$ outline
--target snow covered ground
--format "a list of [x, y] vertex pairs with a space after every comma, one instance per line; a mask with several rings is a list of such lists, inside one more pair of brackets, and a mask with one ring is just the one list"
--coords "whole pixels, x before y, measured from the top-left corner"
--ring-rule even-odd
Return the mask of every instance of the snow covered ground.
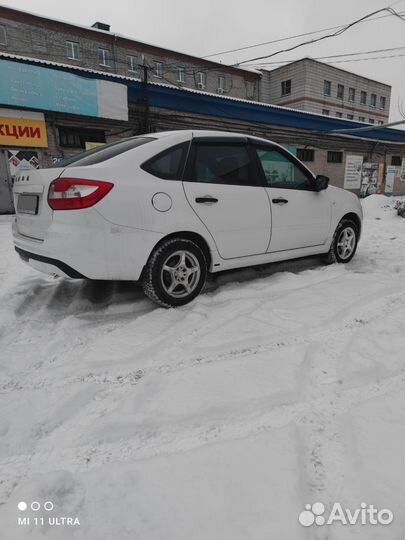
[[[68, 540], [313, 540], [393, 540], [401, 538], [405, 527], [403, 504], [405, 493], [403, 377], [404, 338], [405, 220], [394, 215], [393, 200], [373, 195], [364, 201], [365, 216], [364, 231], [356, 257], [347, 265], [323, 266], [317, 258], [225, 274], [210, 282], [205, 293], [188, 306], [174, 310], [157, 309], [133, 284], [71, 281], [47, 277], [22, 264], [12, 250], [9, 216], [0, 219], [0, 540], [41, 539]], [[363, 502], [394, 511], [391, 525], [330, 525], [302, 527], [297, 520], [306, 503], [323, 502], [329, 509], [335, 501], [354, 510]], [[35, 516], [78, 517], [80, 525], [35, 525]], [[53, 501], [54, 511], [18, 511], [18, 502]], [[30, 517], [29, 525], [18, 525], [18, 518]]]

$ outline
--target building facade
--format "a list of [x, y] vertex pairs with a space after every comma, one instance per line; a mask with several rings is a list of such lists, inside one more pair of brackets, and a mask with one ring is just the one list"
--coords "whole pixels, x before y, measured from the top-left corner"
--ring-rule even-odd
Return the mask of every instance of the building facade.
[[262, 99], [268, 102], [305, 111], [371, 124], [381, 125], [388, 122], [390, 105], [391, 87], [387, 85], [309, 58], [305, 58], [270, 71], [263, 71], [262, 88]]
[[147, 44], [110, 32], [110, 26], [97, 22], [90, 28], [51, 19], [22, 11], [0, 6], [0, 51], [13, 55], [51, 61], [79, 67], [102, 71], [108, 74], [117, 74], [136, 79], [147, 79], [151, 82], [160, 82], [169, 83], [181, 87], [190, 88], [250, 100], [258, 100], [260, 73], [227, 66], [178, 52]]

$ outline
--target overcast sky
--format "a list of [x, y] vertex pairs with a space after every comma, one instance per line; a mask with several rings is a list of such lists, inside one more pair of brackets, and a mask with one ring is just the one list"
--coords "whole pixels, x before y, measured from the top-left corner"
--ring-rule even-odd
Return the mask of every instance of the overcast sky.
[[[111, 31], [127, 35], [138, 40], [198, 56], [203, 56], [222, 51], [237, 48], [348, 23], [371, 12], [389, 5], [399, 12], [405, 12], [405, 0], [390, 1], [376, 0], [255, 0], [239, 2], [235, 0], [204, 0], [199, 2], [186, 0], [115, 0], [111, 3], [98, 0], [69, 0], [7, 0], [4, 5], [79, 24], [89, 26], [97, 20], [111, 25]], [[405, 47], [405, 21], [391, 16], [357, 25], [339, 36], [274, 57], [268, 61], [297, 59], [306, 56], [316, 57], [399, 47]], [[402, 119], [399, 112], [400, 103], [405, 110], [405, 56], [373, 60], [338, 63], [332, 65], [393, 85], [390, 115], [390, 121]], [[232, 63], [271, 53], [322, 34], [310, 36], [254, 48], [236, 53], [216, 56], [211, 59], [227, 63]], [[369, 57], [405, 54], [405, 49], [395, 51], [369, 54]]]

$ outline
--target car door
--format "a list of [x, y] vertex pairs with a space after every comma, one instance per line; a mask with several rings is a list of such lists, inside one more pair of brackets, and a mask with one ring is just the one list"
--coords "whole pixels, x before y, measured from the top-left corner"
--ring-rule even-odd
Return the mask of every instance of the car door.
[[253, 160], [247, 143], [240, 139], [206, 138], [193, 140], [183, 180], [184, 191], [190, 205], [214, 239], [220, 256], [225, 259], [241, 257], [266, 253], [270, 238], [271, 226], [270, 205], [255, 158]]
[[301, 163], [288, 152], [278, 147], [270, 145], [254, 145], [254, 150], [259, 161], [262, 169], [271, 206], [272, 220], [272, 233], [268, 251], [273, 252], [317, 246], [324, 244], [328, 237], [332, 212], [332, 207], [325, 190], [318, 192], [314, 190], [314, 177]]

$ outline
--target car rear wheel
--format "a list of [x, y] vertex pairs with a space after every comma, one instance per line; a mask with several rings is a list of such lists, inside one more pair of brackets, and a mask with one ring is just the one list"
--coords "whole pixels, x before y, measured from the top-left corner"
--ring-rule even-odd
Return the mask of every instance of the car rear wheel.
[[172, 238], [161, 243], [152, 253], [145, 268], [142, 283], [144, 292], [151, 300], [164, 307], [174, 307], [186, 304], [193, 300], [200, 292], [204, 285], [207, 273], [207, 263], [203, 252], [199, 246], [191, 240], [178, 238]]
[[356, 224], [352, 221], [344, 218], [339, 224], [335, 232], [333, 240], [329, 251], [326, 257], [326, 262], [329, 264], [337, 262], [338, 263], [348, 263], [353, 257], [357, 249], [358, 237], [358, 230]]

